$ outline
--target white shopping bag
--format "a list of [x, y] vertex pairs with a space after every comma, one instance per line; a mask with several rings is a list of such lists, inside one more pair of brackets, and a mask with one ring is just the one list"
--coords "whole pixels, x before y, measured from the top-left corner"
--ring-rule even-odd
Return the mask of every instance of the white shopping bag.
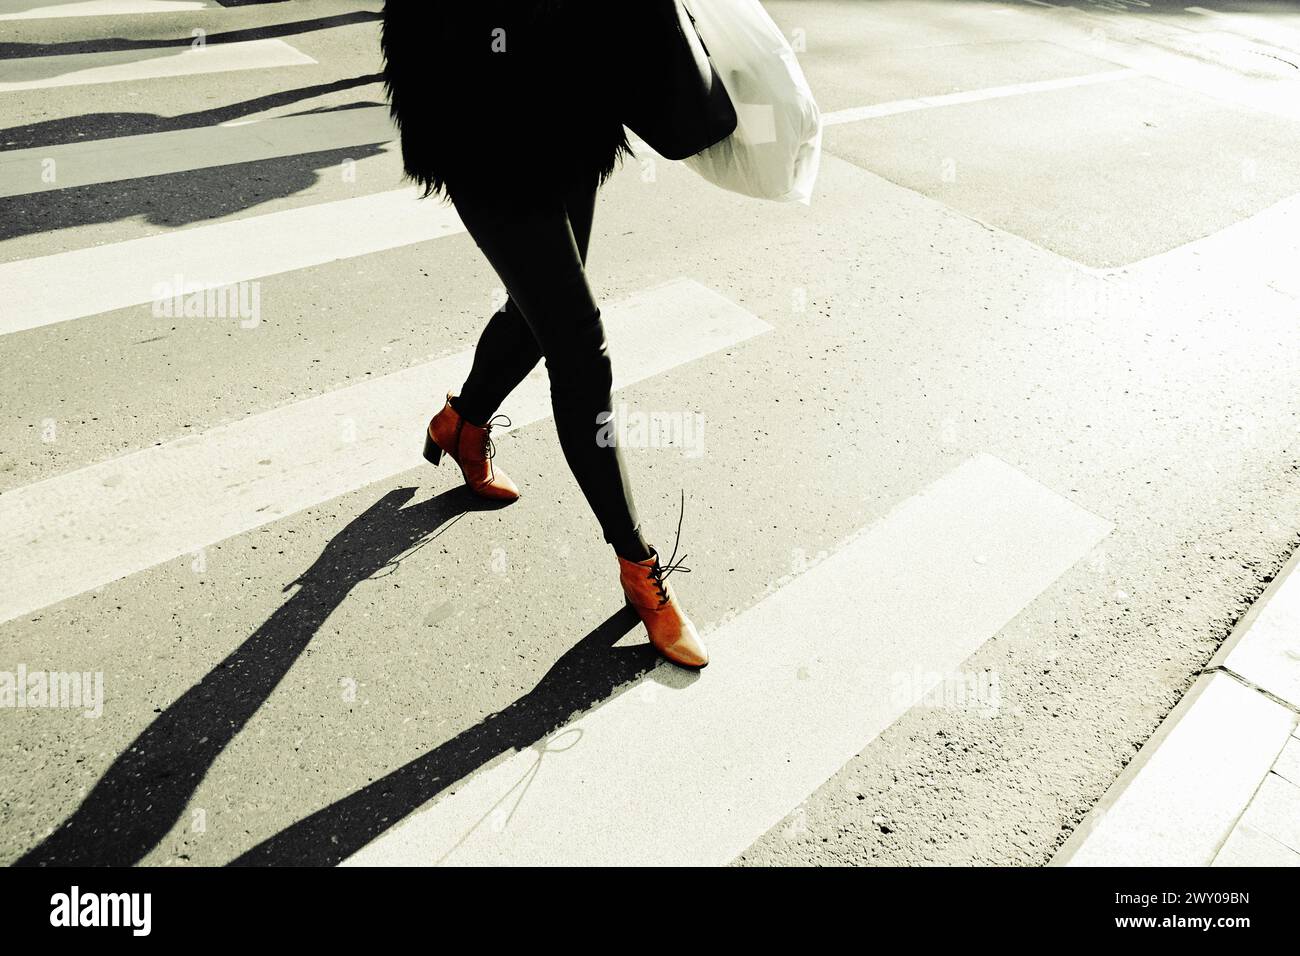
[[684, 0], [713, 64], [735, 108], [739, 122], [735, 133], [683, 162], [713, 184], [751, 197], [809, 204], [821, 157], [821, 115], [790, 44], [757, 0]]

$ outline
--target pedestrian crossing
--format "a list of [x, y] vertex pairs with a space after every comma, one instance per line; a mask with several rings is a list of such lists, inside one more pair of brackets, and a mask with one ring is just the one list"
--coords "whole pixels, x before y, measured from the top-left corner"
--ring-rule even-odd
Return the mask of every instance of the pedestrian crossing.
[[[0, 575], [7, 583], [0, 607], [2, 622], [222, 540], [419, 465], [423, 430], [433, 410], [431, 400], [458, 386], [469, 370], [472, 348], [446, 358], [358, 384], [8, 492], [0, 498]], [[606, 314], [617, 388], [658, 375], [769, 331], [770, 326], [735, 304], [690, 280], [677, 280], [646, 290], [609, 307]], [[549, 415], [549, 391], [541, 368], [514, 392], [503, 410], [519, 428]]]
[[62, 87], [144, 80], [162, 80], [188, 76], [314, 64], [315, 60], [282, 40], [272, 38], [236, 42], [150, 48], [143, 50], [124, 50], [0, 60], [0, 94]]
[[0, 198], [191, 171], [214, 167], [387, 142], [396, 134], [385, 106], [362, 108], [232, 122], [219, 125], [0, 152]]
[[[404, 188], [184, 229], [124, 241], [0, 264], [0, 283], [7, 291], [0, 318], [0, 336], [158, 300], [161, 290], [182, 286], [187, 294], [230, 286], [268, 276], [436, 239], [465, 231], [451, 205], [417, 201], [416, 188]], [[71, 286], [62, 280], [75, 275], [79, 280]]]
[[[533, 747], [485, 768], [354, 855], [348, 864], [726, 864], [782, 818], [930, 690], [920, 684], [896, 694], [891, 678], [918, 670], [943, 674], [959, 666], [1109, 533], [1111, 525], [999, 459], [981, 453], [936, 479], [814, 566], [707, 634], [715, 663], [698, 678], [661, 666]], [[464, 379], [473, 351], [455, 353], [0, 493], [0, 624], [11, 622], [415, 468], [430, 401]], [[465, 231], [454, 211], [403, 187], [0, 263], [0, 336], [14, 336], [66, 322], [93, 322], [111, 311], [157, 302], [162, 285], [194, 294], [442, 239]], [[366, 107], [0, 153], [0, 196], [56, 201], [57, 190], [383, 142], [393, 137], [386, 108]], [[669, 276], [612, 302], [605, 311], [618, 389], [653, 379], [691, 363], [708, 363], [775, 330], [766, 319], [693, 279]], [[310, 64], [317, 62], [280, 39], [237, 43], [0, 61], [0, 93]], [[33, 6], [10, 1], [0, 7], [0, 19], [169, 12], [212, 5], [119, 0]], [[503, 408], [519, 430], [550, 414], [546, 378], [539, 368]], [[838, 115], [837, 123], [891, 112]], [[689, 729], [688, 745], [663, 727]], [[54, 180], [43, 176], [48, 160], [59, 170]]]
[[537, 744], [485, 769], [351, 857], [344, 865], [723, 866], [734, 859], [932, 689], [924, 680], [899, 688], [899, 674], [949, 674], [1110, 532], [1110, 525], [991, 456], [980, 454], [929, 485], [823, 561], [707, 636], [712, 662], [699, 680], [664, 664]]

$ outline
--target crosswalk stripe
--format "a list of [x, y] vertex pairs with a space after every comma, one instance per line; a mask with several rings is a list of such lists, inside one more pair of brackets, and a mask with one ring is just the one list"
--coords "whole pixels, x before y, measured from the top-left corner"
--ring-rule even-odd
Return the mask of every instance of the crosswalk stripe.
[[84, 0], [80, 2], [56, 3], [33, 7], [30, 0], [0, 0], [0, 20], [19, 20], [179, 12], [184, 12], [211, 8], [216, 5], [211, 0]]
[[250, 122], [212, 126], [0, 152], [0, 197], [78, 187], [378, 143], [393, 139], [395, 132], [386, 107], [368, 107], [271, 118]]
[[1037, 81], [930, 96], [913, 98], [833, 111], [823, 115], [823, 124], [829, 126], [888, 116], [925, 109], [989, 100], [1116, 81], [1140, 75], [1139, 71], [1132, 69], [1118, 69], [1070, 77]]
[[181, 230], [31, 259], [0, 263], [0, 334], [8, 334], [157, 300], [167, 290], [183, 285], [186, 292], [220, 288], [267, 276], [460, 233], [465, 228], [451, 206], [435, 201], [418, 201], [415, 187], [395, 190]]
[[[446, 389], [460, 384], [470, 367], [472, 349], [435, 361], [295, 403], [230, 424], [0, 494], [0, 621], [8, 620], [238, 534], [419, 465], [420, 434]], [[732, 302], [693, 281], [683, 279], [661, 284], [605, 309], [618, 387], [648, 378], [770, 330], [770, 326]], [[547, 383], [540, 367], [511, 397], [504, 409], [517, 426], [547, 417], [550, 407]], [[452, 482], [454, 466], [430, 480]]]
[[345, 865], [724, 865], [739, 855], [929, 691], [1111, 531], [1111, 526], [996, 458], [980, 454], [906, 501], [836, 553], [707, 636], [713, 661], [698, 678], [664, 664], [534, 747], [514, 754], [463, 782], [345, 861]]
[[178, 77], [182, 76], [312, 64], [317, 61], [280, 39], [260, 39], [238, 42], [206, 44], [198, 48], [176, 46], [0, 60], [0, 93], [68, 86]]

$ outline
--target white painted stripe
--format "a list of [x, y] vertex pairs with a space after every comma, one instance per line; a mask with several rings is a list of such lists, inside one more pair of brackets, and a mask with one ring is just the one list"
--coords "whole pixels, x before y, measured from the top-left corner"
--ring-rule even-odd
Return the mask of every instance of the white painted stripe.
[[170, 47], [0, 60], [0, 93], [57, 87], [153, 79], [277, 67], [314, 64], [315, 60], [278, 38], [227, 43], [209, 43], [200, 48]]
[[384, 142], [394, 138], [396, 132], [385, 107], [368, 107], [271, 118], [253, 121], [0, 152], [0, 196], [20, 195], [159, 175]]
[[1132, 69], [1120, 69], [1072, 77], [1031, 82], [932, 96], [914, 98], [834, 111], [823, 115], [824, 125], [835, 125], [926, 109], [995, 99], [1116, 81], [1141, 75], [1139, 71]]
[[1053, 866], [1209, 866], [1296, 726], [1296, 714], [1221, 672], [1201, 677], [1052, 860]]
[[122, 242], [0, 264], [0, 334], [9, 334], [156, 300], [160, 285], [173, 284], [175, 275], [181, 275], [188, 291], [218, 287], [438, 238], [465, 230], [453, 207], [434, 200], [418, 201], [419, 189], [411, 187], [220, 223], [188, 228]]
[[[472, 349], [455, 355], [270, 411], [228, 425], [0, 494], [0, 621], [7, 620], [214, 543], [421, 464], [422, 430], [448, 388], [457, 387], [469, 370]], [[675, 280], [636, 295], [605, 309], [617, 387], [646, 379], [769, 330], [770, 326], [733, 303], [691, 280]], [[518, 427], [550, 415], [549, 390], [541, 367], [512, 394], [504, 409]], [[429, 476], [432, 481], [451, 484], [455, 467]]]
[[17, 20], [160, 13], [183, 12], [212, 8], [215, 4], [207, 0], [89, 0], [41, 5], [34, 5], [34, 0], [0, 0], [0, 20]]
[[977, 456], [906, 501], [835, 554], [709, 635], [712, 663], [698, 678], [665, 664], [552, 736], [547, 744], [514, 754], [469, 779], [346, 861], [351, 864], [580, 865], [721, 865], [733, 860], [968, 657], [1109, 532], [1111, 526], [993, 457]]

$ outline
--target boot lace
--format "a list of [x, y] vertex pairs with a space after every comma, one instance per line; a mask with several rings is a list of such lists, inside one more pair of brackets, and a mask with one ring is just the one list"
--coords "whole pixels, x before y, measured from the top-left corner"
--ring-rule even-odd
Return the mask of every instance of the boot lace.
[[490, 461], [495, 456], [495, 447], [489, 436], [493, 427], [498, 424], [505, 428], [509, 428], [512, 424], [510, 419], [505, 414], [497, 414], [484, 425], [482, 450], [486, 460]]
[[[495, 447], [489, 436], [494, 425], [499, 424], [503, 427], [509, 428], [512, 424], [508, 416], [501, 414], [493, 416], [483, 427], [481, 451], [487, 464], [489, 482], [494, 476], [494, 471], [491, 462], [495, 455]], [[458, 462], [461, 446], [461, 437], [466, 421], [463, 416], [458, 418], [456, 433], [454, 444], [457, 452], [456, 458]]]
[[655, 552], [655, 563], [648, 571], [648, 578], [653, 581], [659, 596], [659, 605], [663, 606], [669, 599], [665, 579], [675, 571], [690, 573], [690, 569], [683, 564], [688, 555], [684, 553], [679, 561], [677, 557], [677, 552], [680, 541], [681, 528], [684, 517], [684, 491], [683, 489], [677, 531], [672, 554], [666, 564], [660, 562], [658, 552]]

